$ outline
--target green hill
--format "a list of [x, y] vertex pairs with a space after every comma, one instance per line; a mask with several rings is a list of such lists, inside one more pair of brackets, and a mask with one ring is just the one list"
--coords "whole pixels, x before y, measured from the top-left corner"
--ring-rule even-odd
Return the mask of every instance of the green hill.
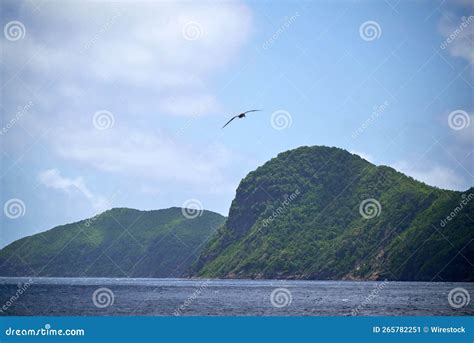
[[455, 281], [474, 281], [474, 207], [474, 188], [461, 192], [442, 190], [417, 181], [387, 166], [376, 166], [342, 149], [316, 146], [300, 148], [282, 153], [246, 176], [240, 183], [230, 209], [228, 219], [203, 251], [193, 270], [200, 276], [230, 278], [357, 279], [369, 279]]
[[75, 223], [59, 226], [48, 231], [15, 241], [0, 251], [0, 276], [9, 276], [114, 277], [180, 277], [196, 259], [203, 245], [223, 222], [225, 218], [215, 212], [203, 211], [200, 216], [190, 219], [184, 216], [180, 208], [174, 208], [152, 211], [142, 211], [124, 208], [117, 208], [105, 212], [93, 218]]
[[354, 279], [424, 280], [429, 281], [474, 281], [474, 188], [461, 192], [443, 190], [426, 185], [385, 166], [376, 166], [342, 149], [316, 146], [300, 148], [282, 153], [249, 174], [240, 182], [227, 219], [218, 214], [207, 211], [190, 220], [178, 208], [150, 211], [116, 208], [89, 219], [55, 228], [45, 232], [21, 239], [0, 250], [0, 276], [169, 277], [198, 276], [228, 278]]

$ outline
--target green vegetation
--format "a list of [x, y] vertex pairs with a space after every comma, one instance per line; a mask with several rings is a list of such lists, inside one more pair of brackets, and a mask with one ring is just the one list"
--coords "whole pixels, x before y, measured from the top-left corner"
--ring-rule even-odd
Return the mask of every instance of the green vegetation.
[[117, 208], [105, 212], [93, 218], [75, 223], [57, 227], [45, 232], [21, 239], [0, 250], [0, 275], [5, 276], [115, 277], [182, 277], [198, 256], [203, 245], [223, 222], [225, 218], [215, 212], [203, 211], [201, 216], [191, 219], [184, 217], [180, 208], [172, 208], [154, 211], [141, 211], [123, 208]]
[[[419, 182], [387, 166], [376, 166], [342, 149], [316, 146], [300, 148], [282, 153], [251, 173], [240, 183], [227, 220], [203, 251], [194, 268], [197, 275], [208, 277], [321, 279], [369, 279], [455, 281], [474, 281], [474, 268], [470, 261], [474, 261], [474, 188], [463, 193], [438, 189]], [[380, 211], [374, 206], [375, 216], [367, 219], [359, 213], [359, 206], [364, 199], [376, 199], [380, 204]], [[446, 219], [453, 210], [455, 214], [450, 221]]]
[[[119, 277], [179, 277], [193, 275], [209, 277], [234, 278], [349, 279], [374, 279], [444, 281], [474, 281], [474, 188], [461, 192], [443, 190], [426, 185], [385, 166], [376, 166], [342, 149], [316, 146], [300, 148], [282, 153], [254, 171], [241, 181], [227, 219], [213, 212], [205, 211], [195, 219], [186, 219], [178, 207], [151, 212], [120, 208], [107, 211], [94, 218], [58, 227], [43, 233], [18, 240], [0, 251], [0, 275]], [[360, 213], [360, 205], [366, 199], [372, 199], [366, 212]]]

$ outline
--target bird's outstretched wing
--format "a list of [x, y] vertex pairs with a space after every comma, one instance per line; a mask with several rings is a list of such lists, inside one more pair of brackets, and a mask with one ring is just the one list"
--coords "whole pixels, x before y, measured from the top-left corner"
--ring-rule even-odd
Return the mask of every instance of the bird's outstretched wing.
[[230, 122], [236, 118], [238, 116], [235, 116], [231, 118], [222, 128], [222, 129], [227, 126]]
[[263, 111], [261, 110], [250, 110], [243, 113], [246, 114], [252, 112]]

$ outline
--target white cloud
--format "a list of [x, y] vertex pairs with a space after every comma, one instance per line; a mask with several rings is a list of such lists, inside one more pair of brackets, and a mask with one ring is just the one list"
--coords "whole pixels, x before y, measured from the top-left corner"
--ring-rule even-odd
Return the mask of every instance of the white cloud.
[[[18, 76], [22, 81], [18, 89], [7, 87], [5, 91], [6, 107], [16, 108], [16, 103], [23, 104], [31, 94], [23, 89], [23, 84], [33, 91], [41, 89], [35, 97], [35, 111], [23, 125], [28, 131], [37, 136], [50, 129], [42, 141], [59, 157], [55, 163], [77, 163], [98, 171], [96, 180], [111, 175], [139, 175], [137, 182], [145, 183], [148, 189], [162, 189], [160, 182], [177, 182], [196, 187], [205, 185], [208, 192], [229, 192], [229, 177], [223, 168], [235, 162], [236, 156], [222, 146], [204, 147], [186, 142], [191, 137], [181, 134], [178, 142], [171, 138], [171, 133], [157, 130], [174, 130], [183, 125], [183, 116], [195, 117], [220, 112], [223, 108], [213, 90], [212, 81], [235, 61], [250, 36], [252, 24], [251, 14], [247, 6], [238, 2], [201, 3], [185, 2], [138, 2], [100, 1], [96, 2], [66, 2], [59, 7], [55, 2], [43, 2], [38, 10], [30, 1], [15, 6], [27, 29], [26, 38], [17, 44], [8, 44], [2, 59], [7, 71], [23, 70]], [[113, 113], [115, 121], [113, 129], [105, 131], [93, 130], [92, 115], [100, 109]], [[188, 40], [183, 31], [189, 22], [198, 23], [198, 39]], [[69, 190], [78, 188], [83, 180], [69, 179]], [[84, 185], [81, 192], [87, 197], [88, 189]], [[101, 189], [101, 184], [93, 184], [95, 189]]]
[[159, 107], [163, 112], [179, 116], [195, 116], [201, 113], [214, 113], [218, 112], [221, 108], [217, 101], [215, 97], [207, 94], [195, 94], [193, 95], [185, 95], [176, 97], [172, 97], [164, 98], [160, 101]]
[[474, 37], [474, 16], [462, 16], [464, 17], [457, 16], [450, 12], [445, 12], [439, 24], [439, 29], [445, 40], [440, 45], [442, 49], [447, 49], [452, 56], [463, 58], [470, 62], [474, 62], [474, 49], [473, 45]]
[[123, 130], [115, 126], [114, 128], [106, 131], [91, 130], [77, 131], [73, 133], [66, 131], [57, 131], [53, 136], [56, 153], [68, 161], [77, 162], [101, 171], [117, 174], [138, 176], [149, 181], [175, 182], [190, 186], [207, 187], [225, 187], [228, 183], [229, 177], [225, 171], [231, 162], [235, 163], [239, 157], [218, 143], [208, 146], [189, 145], [179, 140], [174, 140], [161, 131], [153, 135], [127, 129]]
[[463, 128], [459, 130], [452, 130], [452, 132], [461, 144], [471, 150], [474, 145], [474, 115], [471, 113], [467, 113], [468, 119], [466, 117], [462, 118], [464, 120], [458, 125], [463, 125]]
[[451, 169], [439, 165], [429, 166], [423, 166], [419, 167], [407, 161], [402, 160], [392, 164], [391, 167], [392, 167], [412, 177], [429, 185], [436, 186], [443, 189], [458, 190], [465, 190], [466, 181]]
[[[59, 89], [71, 90], [74, 96], [74, 88], [114, 87], [124, 96], [132, 91], [141, 94], [151, 102], [162, 102], [161, 110], [163, 114], [183, 115], [190, 111], [170, 101], [173, 97], [189, 99], [193, 111], [199, 106], [203, 107], [202, 114], [216, 111], [218, 104], [208, 87], [214, 75], [230, 64], [248, 39], [251, 31], [251, 15], [247, 7], [236, 2], [222, 3], [191, 3], [151, 2], [127, 3], [105, 2], [67, 2], [60, 6], [53, 2], [44, 2], [38, 11], [32, 3], [22, 3], [22, 16], [30, 19], [24, 23], [28, 30], [27, 39], [17, 46], [9, 44], [4, 54], [4, 63], [14, 70], [24, 67], [30, 77], [24, 81], [33, 88], [52, 75], [61, 75], [56, 81]], [[198, 39], [188, 40], [184, 30], [189, 22], [199, 23]], [[53, 90], [47, 94], [53, 104], [58, 96]], [[204, 102], [209, 102], [209, 106], [201, 106]], [[29, 64], [22, 65], [30, 58]]]
[[94, 209], [102, 211], [110, 207], [107, 201], [104, 197], [93, 194], [88, 188], [85, 183], [82, 177], [78, 177], [74, 179], [63, 177], [58, 169], [49, 169], [42, 172], [38, 174], [38, 179], [40, 183], [49, 188], [61, 191], [69, 195], [73, 195], [77, 191], [85, 197], [91, 204]]

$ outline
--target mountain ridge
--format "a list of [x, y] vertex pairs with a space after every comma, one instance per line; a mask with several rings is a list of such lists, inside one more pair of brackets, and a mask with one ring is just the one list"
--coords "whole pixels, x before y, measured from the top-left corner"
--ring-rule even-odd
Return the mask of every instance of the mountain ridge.
[[173, 207], [165, 209], [144, 211], [122, 207], [110, 209], [90, 218], [68, 224], [58, 226], [44, 232], [22, 238], [8, 245], [0, 251], [0, 276], [13, 276], [130, 277], [181, 277], [196, 257], [202, 244], [209, 238], [223, 221], [224, 217], [219, 214], [205, 210], [190, 213], [186, 218], [183, 208]]
[[239, 184], [227, 217], [205, 210], [185, 214], [183, 208], [175, 207], [158, 210], [140, 210], [128, 208], [113, 208], [91, 218], [55, 227], [42, 233], [22, 238], [0, 250], [0, 276], [36, 276], [177, 277], [351, 280], [469, 281], [474, 281], [474, 227], [474, 187], [463, 192], [440, 189], [416, 180], [388, 166], [377, 166], [357, 155], [336, 147], [306, 146], [283, 152], [249, 173]]
[[[474, 280], [474, 271], [469, 261], [474, 261], [473, 231], [474, 203], [469, 201], [465, 209], [458, 214], [448, 226], [440, 227], [439, 220], [461, 201], [463, 192], [444, 190], [427, 185], [386, 166], [376, 166], [365, 160], [340, 148], [313, 146], [285, 151], [248, 174], [240, 183], [225, 223], [203, 251], [194, 266], [194, 272], [201, 277], [310, 279], [415, 280]], [[298, 189], [302, 193], [272, 220], [271, 230], [264, 224], [287, 197]], [[367, 213], [365, 219], [359, 209], [363, 201], [368, 201], [368, 210], [379, 211], [374, 215]], [[451, 266], [438, 273], [443, 267], [442, 262], [452, 261]], [[406, 261], [416, 262], [414, 268], [407, 267]], [[474, 198], [474, 190], [470, 187], [466, 192]], [[440, 239], [447, 242], [444, 247]], [[432, 264], [427, 258], [436, 260]]]

